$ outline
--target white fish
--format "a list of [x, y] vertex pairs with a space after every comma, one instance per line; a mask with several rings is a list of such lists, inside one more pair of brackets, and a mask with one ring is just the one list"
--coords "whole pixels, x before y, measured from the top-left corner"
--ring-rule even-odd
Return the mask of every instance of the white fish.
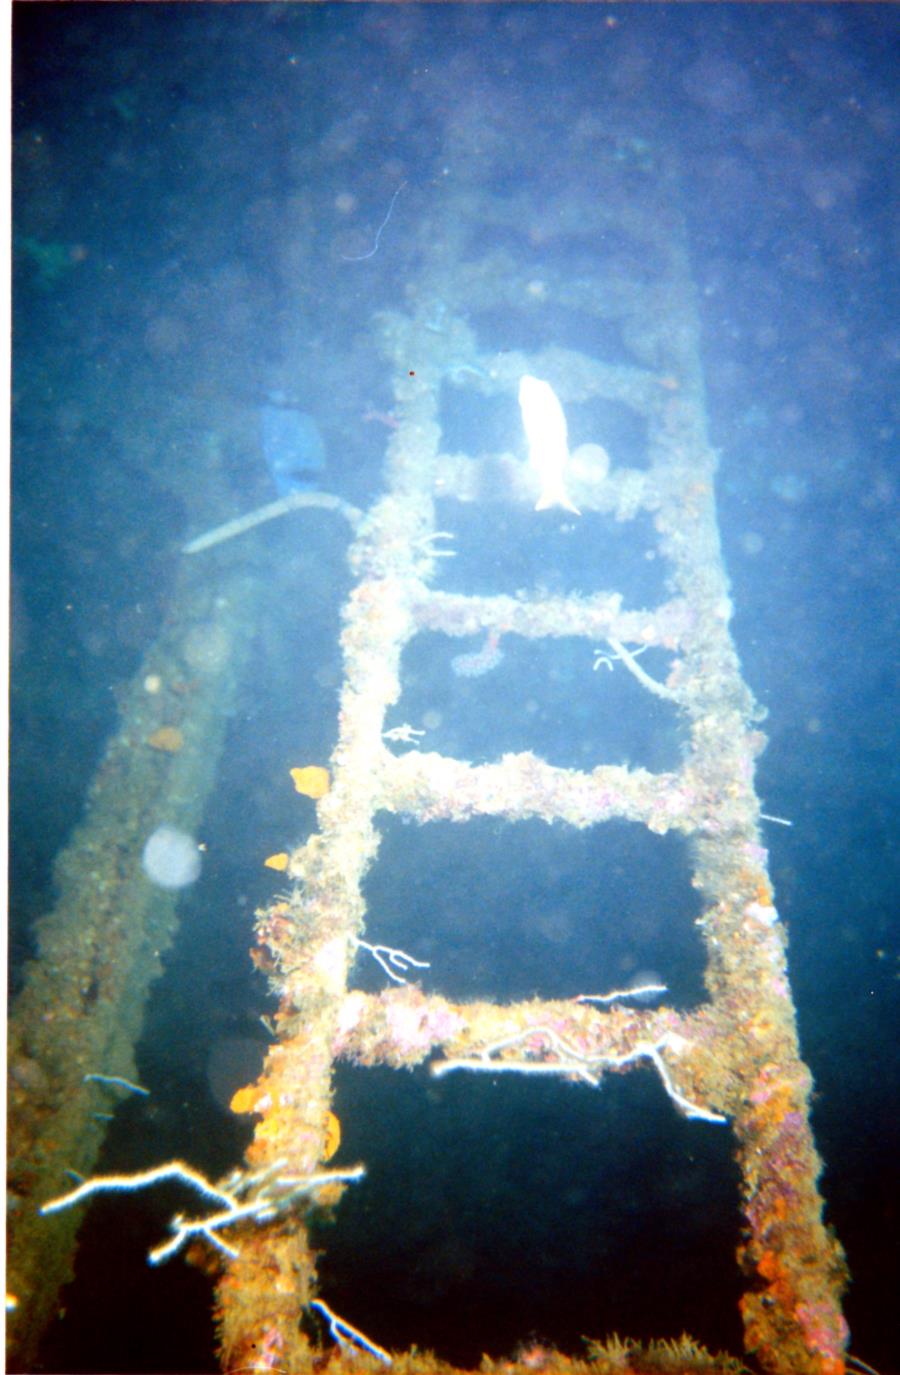
[[526, 375], [521, 378], [519, 388], [519, 401], [523, 424], [529, 447], [529, 463], [541, 482], [541, 491], [534, 510], [561, 507], [577, 515], [580, 513], [568, 496], [564, 484], [565, 473], [569, 460], [567, 428], [565, 416], [559, 399], [548, 382]]

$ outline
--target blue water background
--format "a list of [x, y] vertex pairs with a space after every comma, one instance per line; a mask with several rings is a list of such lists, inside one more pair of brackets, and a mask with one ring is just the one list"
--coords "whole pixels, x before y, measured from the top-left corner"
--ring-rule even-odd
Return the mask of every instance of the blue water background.
[[[11, 977], [30, 954], [32, 920], [53, 903], [51, 861], [71, 833], [116, 714], [116, 695], [159, 630], [189, 527], [165, 476], [180, 464], [201, 484], [213, 453], [241, 512], [273, 497], [255, 418], [275, 387], [318, 422], [329, 458], [325, 486], [362, 505], [377, 496], [392, 395], [370, 331], [376, 309], [400, 308], [421, 265], [412, 246], [416, 217], [440, 193], [445, 132], [461, 107], [488, 126], [495, 92], [521, 109], [521, 146], [509, 149], [510, 168], [528, 168], [529, 135], [553, 123], [566, 176], [590, 178], [590, 167], [566, 166], [566, 128], [589, 112], [639, 168], [660, 139], [676, 147], [701, 318], [712, 439], [721, 457], [717, 494], [743, 672], [769, 714], [758, 782], [766, 810], [793, 821], [767, 833], [806, 1058], [815, 1074], [814, 1127], [825, 1162], [824, 1194], [855, 1279], [846, 1303], [854, 1350], [885, 1373], [897, 1367], [898, 1112], [897, 739], [898, 336], [896, 298], [898, 9], [887, 6], [20, 6], [15, 17], [15, 163]], [[345, 1161], [366, 1160], [370, 1175], [323, 1236], [322, 1290], [335, 1308], [382, 1343], [473, 1362], [533, 1337], [577, 1352], [582, 1334], [678, 1335], [739, 1351], [736, 1176], [729, 1133], [679, 1119], [648, 1073], [625, 1076], [602, 1088], [338, 1069]], [[216, 1175], [240, 1158], [247, 1131], [222, 1105], [265, 1048], [266, 985], [249, 964], [252, 912], [273, 890], [261, 858], [308, 831], [312, 809], [289, 789], [289, 767], [326, 759], [335, 740], [338, 610], [349, 585], [342, 529], [304, 518], [247, 547], [247, 568], [270, 589], [215, 795], [203, 827], [207, 868], [184, 901], [182, 934], [152, 999], [138, 1062], [153, 1099], [123, 1107], [106, 1144], [105, 1169], [139, 1169], [174, 1154]], [[662, 975], [684, 1008], [702, 998], [702, 956], [684, 847], [619, 824], [576, 836], [535, 825], [414, 828], [392, 819], [367, 889], [370, 934], [433, 962], [424, 986], [459, 998], [601, 991], [641, 969]], [[435, 748], [479, 760], [526, 747], [568, 766], [604, 761], [667, 769], [679, 760], [675, 729], [622, 673], [592, 672], [585, 644], [509, 644], [502, 665], [481, 679], [455, 679], [448, 665], [461, 644], [424, 637], [408, 651], [409, 713], [436, 712]], [[207, 1281], [180, 1260], [150, 1271], [143, 1256], [164, 1232], [168, 1212], [148, 1197], [91, 1206], [63, 1315], [46, 1336], [41, 1370], [198, 1371], [215, 1368]], [[581, 566], [565, 538], [501, 559], [489, 512], [472, 512], [466, 563], [486, 590], [569, 589]], [[627, 527], [601, 580], [638, 606], [659, 593], [663, 576]], [[597, 265], [556, 248], [536, 202], [534, 232], [550, 265], [575, 277]], [[600, 437], [627, 462], [628, 430]], [[364, 259], [401, 183], [375, 255]], [[378, 970], [361, 968], [360, 986], [379, 988]]]

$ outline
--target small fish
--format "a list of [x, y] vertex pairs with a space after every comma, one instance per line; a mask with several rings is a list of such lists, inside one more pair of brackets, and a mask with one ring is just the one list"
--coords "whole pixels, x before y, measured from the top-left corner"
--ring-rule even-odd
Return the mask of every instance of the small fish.
[[523, 424], [528, 442], [530, 466], [540, 480], [541, 488], [540, 495], [534, 509], [538, 511], [560, 506], [576, 515], [581, 515], [566, 493], [564, 479], [569, 457], [566, 419], [559, 399], [548, 382], [526, 375], [521, 378], [519, 388], [519, 401]]

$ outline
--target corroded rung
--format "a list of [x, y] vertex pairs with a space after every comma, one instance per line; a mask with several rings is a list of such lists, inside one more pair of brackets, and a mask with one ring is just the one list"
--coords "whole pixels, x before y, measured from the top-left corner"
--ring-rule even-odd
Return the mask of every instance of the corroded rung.
[[[583, 994], [566, 1000], [537, 1000], [505, 1005], [489, 1002], [455, 1003], [410, 985], [388, 988], [377, 996], [353, 991], [346, 1000], [344, 1024], [334, 1044], [335, 1054], [358, 1064], [412, 1068], [439, 1050], [444, 1055], [430, 1060], [430, 1072], [437, 1077], [456, 1070], [562, 1076], [597, 1086], [605, 1074], [625, 1072], [646, 1063], [654, 1064], [677, 1108], [688, 1116], [723, 1122], [733, 1090], [725, 1064], [710, 1045], [708, 1009], [683, 1014], [668, 1006], [645, 1009], [628, 1006], [628, 999], [643, 990], [617, 990], [604, 995]], [[667, 991], [660, 985], [642, 991], [659, 995]]]
[[502, 816], [511, 821], [537, 817], [549, 822], [559, 819], [579, 829], [615, 818], [640, 822], [659, 835], [673, 828], [690, 834], [697, 832], [696, 804], [691, 797], [689, 781], [680, 773], [659, 774], [613, 765], [601, 765], [589, 773], [557, 767], [529, 752], [506, 755], [496, 764], [476, 765], [440, 754], [411, 751], [385, 760], [379, 806], [424, 821], [441, 819], [462, 822], [478, 815]]
[[[500, 500], [517, 505], [533, 506], [538, 494], [536, 478], [529, 466], [511, 454], [499, 454], [474, 458], [464, 454], [440, 453], [435, 460], [434, 495], [439, 498], [452, 498], [463, 503]], [[607, 463], [595, 460], [590, 462], [588, 454], [575, 450], [570, 467], [569, 484], [580, 510], [609, 515], [620, 521], [632, 519], [643, 510], [654, 510], [659, 500], [653, 474], [646, 470], [613, 466], [610, 472]]]
[[638, 414], [650, 415], [658, 408], [661, 399], [676, 385], [672, 376], [628, 363], [609, 363], [578, 350], [551, 345], [531, 353], [510, 349], [494, 353], [479, 353], [476, 346], [472, 365], [446, 367], [446, 374], [456, 385], [488, 395], [504, 394], [514, 391], [523, 373], [530, 372], [549, 380], [565, 403], [574, 403], [599, 398], [626, 406]]
[[530, 638], [578, 636], [600, 643], [611, 637], [628, 643], [677, 649], [685, 632], [693, 622], [689, 602], [682, 598], [674, 598], [653, 609], [622, 610], [622, 594], [602, 590], [586, 596], [550, 597], [481, 596], [428, 590], [421, 593], [412, 598], [412, 616], [419, 630], [434, 630], [453, 636], [473, 635], [485, 631], [515, 634]]

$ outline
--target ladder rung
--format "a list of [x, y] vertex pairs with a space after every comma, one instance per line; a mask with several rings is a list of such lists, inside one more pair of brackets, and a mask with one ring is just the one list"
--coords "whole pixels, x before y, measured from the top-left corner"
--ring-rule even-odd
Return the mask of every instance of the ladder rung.
[[507, 754], [497, 763], [476, 765], [436, 753], [411, 752], [386, 758], [378, 806], [414, 817], [417, 821], [440, 820], [465, 821], [477, 815], [501, 816], [509, 820], [540, 818], [548, 822], [559, 820], [579, 828], [616, 818], [640, 822], [659, 835], [674, 828], [691, 834], [697, 831], [685, 780], [679, 773], [657, 773], [615, 765], [601, 765], [589, 773], [553, 766], [530, 752]]
[[624, 642], [676, 650], [691, 622], [691, 609], [685, 599], [675, 598], [651, 610], [621, 611], [622, 597], [619, 593], [603, 591], [584, 597], [523, 598], [501, 595], [483, 596], [435, 591], [429, 591], [413, 603], [412, 614], [420, 630], [439, 631], [451, 636], [467, 636], [490, 630], [532, 638], [578, 636], [601, 643], [611, 637]]

